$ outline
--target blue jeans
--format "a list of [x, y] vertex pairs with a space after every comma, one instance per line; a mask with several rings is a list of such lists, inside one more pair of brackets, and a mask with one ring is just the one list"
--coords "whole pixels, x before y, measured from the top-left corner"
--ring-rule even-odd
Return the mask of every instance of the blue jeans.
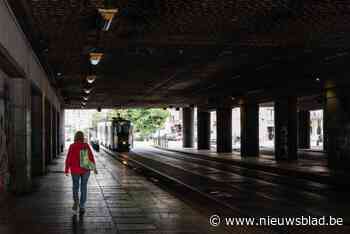
[[87, 185], [90, 174], [90, 171], [87, 172], [81, 175], [76, 175], [72, 174], [73, 186], [73, 196], [74, 202], [79, 202], [79, 184], [80, 186], [80, 190], [81, 194], [80, 199], [80, 205], [79, 203], [80, 208], [85, 208], [85, 204], [87, 199]]

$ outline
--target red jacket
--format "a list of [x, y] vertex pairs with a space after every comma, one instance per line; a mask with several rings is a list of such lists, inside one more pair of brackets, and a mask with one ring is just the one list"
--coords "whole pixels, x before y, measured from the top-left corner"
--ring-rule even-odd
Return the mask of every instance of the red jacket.
[[69, 169], [72, 174], [83, 174], [90, 170], [88, 170], [80, 167], [80, 150], [87, 148], [88, 150], [88, 155], [91, 162], [95, 163], [94, 157], [91, 150], [90, 146], [86, 143], [81, 143], [77, 142], [70, 145], [66, 159], [65, 166], [65, 173], [69, 173]]

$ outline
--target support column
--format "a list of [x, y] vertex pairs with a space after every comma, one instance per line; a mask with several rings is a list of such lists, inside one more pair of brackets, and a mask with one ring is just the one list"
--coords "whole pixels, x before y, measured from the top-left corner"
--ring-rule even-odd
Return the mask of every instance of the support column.
[[46, 107], [47, 109], [46, 103], [45, 92], [44, 94], [43, 92], [41, 101], [42, 111], [42, 144], [41, 142], [42, 147], [42, 151], [44, 155], [45, 169], [45, 174], [46, 172], [46, 166], [48, 163], [48, 157], [47, 140], [47, 123], [46, 114], [47, 112]]
[[56, 134], [56, 139], [57, 145], [56, 143], [57, 147], [56, 150], [57, 150], [56, 154], [59, 155], [60, 153], [60, 132], [59, 134], [60, 128], [60, 116], [58, 110], [56, 113], [56, 127], [57, 125]]
[[12, 184], [13, 188], [16, 193], [22, 193], [29, 192], [31, 189], [32, 180], [31, 182], [31, 88], [29, 80], [18, 78], [20, 79], [11, 79], [10, 84], [11, 108], [12, 114], [14, 118], [13, 127], [13, 134], [14, 142], [13, 146], [14, 158], [14, 180]]
[[280, 98], [275, 101], [275, 154], [276, 160], [282, 160], [284, 159], [289, 160], [293, 160], [297, 159], [297, 97], [286, 97], [284, 98]]
[[182, 115], [183, 121], [183, 147], [186, 148], [192, 148], [193, 146], [193, 142], [194, 124], [194, 112], [193, 108], [187, 107], [186, 107], [182, 109], [183, 117]]
[[55, 109], [52, 105], [51, 111], [52, 123], [52, 135], [51, 133], [52, 139], [52, 148], [53, 158], [56, 158], [57, 156], [57, 145], [56, 132], [57, 128], [56, 123], [57, 123], [56, 116], [57, 118]]
[[216, 112], [217, 118], [217, 152], [220, 153], [232, 152], [232, 108], [230, 107], [218, 107]]
[[304, 149], [309, 149], [310, 147], [310, 112], [306, 110], [300, 110], [298, 113], [298, 147]]
[[52, 161], [53, 157], [52, 148], [52, 125], [51, 108], [51, 104], [47, 101], [49, 100], [45, 100], [45, 140], [46, 140], [45, 145], [46, 160], [46, 164], [48, 164]]
[[340, 89], [333, 88], [326, 91], [325, 112], [325, 122], [326, 146], [329, 166], [333, 167], [350, 168], [350, 95], [348, 94], [348, 90]]
[[42, 101], [42, 96], [40, 92], [39, 91], [33, 92], [32, 90], [32, 106], [31, 104], [32, 110], [31, 114], [32, 134], [32, 138], [31, 136], [32, 142], [32, 175], [35, 176], [41, 175], [45, 174], [45, 154], [43, 150], [43, 144], [42, 146], [43, 138], [43, 115], [42, 110], [43, 112]]
[[327, 116], [326, 111], [326, 103], [323, 109], [323, 114], [324, 112], [323, 119], [323, 150], [324, 152], [328, 152], [327, 146], [328, 148], [328, 139], [327, 141], [328, 136], [327, 131], [326, 114]]
[[60, 127], [59, 131], [60, 137], [60, 152], [63, 153], [65, 145], [65, 112], [62, 108], [61, 110], [60, 115], [59, 121], [60, 119]]
[[209, 110], [201, 108], [197, 108], [197, 147], [199, 150], [204, 149], [209, 150], [210, 148], [210, 114]]
[[259, 157], [259, 108], [258, 104], [254, 102], [252, 103], [244, 102], [241, 106], [241, 157]]

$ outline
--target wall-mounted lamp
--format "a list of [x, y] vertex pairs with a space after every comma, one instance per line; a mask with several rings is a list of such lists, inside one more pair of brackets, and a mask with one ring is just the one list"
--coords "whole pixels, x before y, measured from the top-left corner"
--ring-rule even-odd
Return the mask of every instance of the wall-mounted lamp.
[[96, 66], [100, 61], [102, 59], [103, 55], [103, 53], [97, 53], [94, 52], [90, 53], [90, 60], [91, 64]]
[[114, 17], [118, 12], [118, 9], [114, 8], [116, 9], [98, 9], [98, 10], [101, 15], [103, 21], [102, 24], [102, 30], [107, 31], [109, 30]]

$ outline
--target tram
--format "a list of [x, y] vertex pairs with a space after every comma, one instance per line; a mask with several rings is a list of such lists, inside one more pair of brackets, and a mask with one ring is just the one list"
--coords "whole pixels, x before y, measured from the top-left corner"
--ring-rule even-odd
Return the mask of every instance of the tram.
[[128, 152], [133, 145], [133, 127], [130, 121], [119, 117], [113, 119], [109, 121], [102, 121], [97, 124], [97, 137], [99, 144], [113, 151], [122, 152]]

